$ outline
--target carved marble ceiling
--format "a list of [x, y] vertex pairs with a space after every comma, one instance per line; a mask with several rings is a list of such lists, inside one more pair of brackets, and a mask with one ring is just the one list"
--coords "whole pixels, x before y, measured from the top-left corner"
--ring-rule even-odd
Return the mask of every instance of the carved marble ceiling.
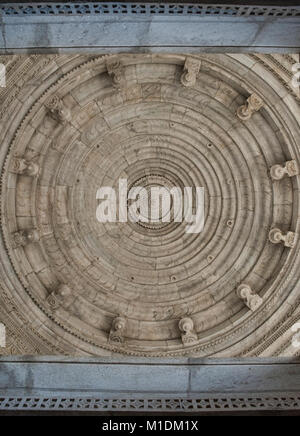
[[[1, 181], [0, 293], [0, 320], [7, 328], [7, 342], [0, 354], [26, 354], [109, 355], [119, 353], [136, 356], [211, 356], [218, 357], [295, 355], [298, 351], [291, 346], [292, 325], [300, 319], [299, 196], [300, 109], [299, 96], [291, 85], [293, 65], [298, 56], [276, 55], [159, 55], [79, 56], [1, 56], [0, 61], [7, 66], [7, 87], [0, 89], [1, 145], [0, 149]], [[96, 219], [96, 191], [101, 186], [116, 186], [119, 178], [127, 178], [131, 186], [203, 186], [205, 190], [205, 228], [201, 234], [185, 234], [185, 224], [176, 222], [147, 225], [128, 223], [99, 223]]]

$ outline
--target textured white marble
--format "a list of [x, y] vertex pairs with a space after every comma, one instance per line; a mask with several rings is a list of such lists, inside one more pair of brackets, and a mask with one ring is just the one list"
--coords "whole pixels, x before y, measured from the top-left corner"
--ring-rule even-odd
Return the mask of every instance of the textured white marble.
[[0, 323], [0, 347], [4, 348], [6, 345], [6, 329], [4, 324]]

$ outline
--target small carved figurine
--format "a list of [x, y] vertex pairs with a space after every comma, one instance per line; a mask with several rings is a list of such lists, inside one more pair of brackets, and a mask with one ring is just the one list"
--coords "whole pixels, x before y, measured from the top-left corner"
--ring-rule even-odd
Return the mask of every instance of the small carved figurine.
[[261, 306], [263, 301], [261, 297], [254, 292], [251, 288], [251, 287], [246, 284], [242, 284], [238, 287], [237, 291], [237, 295], [242, 299], [245, 304], [251, 311], [255, 311], [256, 310]]
[[271, 167], [270, 173], [273, 180], [281, 180], [286, 174], [289, 178], [295, 176], [299, 174], [299, 169], [295, 160], [290, 160], [292, 161], [287, 161], [283, 166], [281, 165], [275, 165]]
[[285, 247], [292, 248], [294, 247], [296, 239], [296, 234], [293, 232], [287, 232], [286, 236], [283, 233], [280, 229], [276, 228], [273, 228], [269, 233], [269, 241], [275, 244], [284, 243]]
[[59, 123], [64, 124], [68, 121], [70, 120], [71, 116], [70, 110], [66, 107], [61, 99], [56, 95], [53, 95], [45, 104], [45, 105], [50, 115], [53, 119]]
[[107, 71], [112, 80], [113, 86], [119, 90], [125, 86], [125, 74], [124, 67], [118, 59], [114, 58], [107, 58], [106, 63]]
[[67, 285], [63, 284], [61, 284], [56, 290], [51, 292], [47, 298], [46, 300], [51, 309], [55, 311], [56, 310], [60, 308], [66, 300], [66, 299], [72, 295], [72, 291], [71, 290]]
[[196, 332], [194, 330], [194, 323], [192, 319], [185, 317], [187, 318], [182, 318], [179, 322], [179, 328], [182, 333], [181, 338], [184, 346], [188, 346], [196, 343], [198, 339]]
[[22, 158], [14, 158], [12, 162], [11, 172], [15, 173], [16, 174], [24, 175], [28, 176], [33, 177], [37, 175], [39, 171], [39, 167], [38, 164], [34, 163], [35, 162], [28, 161]]
[[19, 247], [24, 246], [31, 243], [38, 242], [40, 238], [40, 236], [38, 230], [34, 229], [30, 229], [28, 230], [21, 230], [13, 234], [13, 238], [15, 247]]
[[120, 344], [124, 343], [124, 334], [126, 326], [126, 319], [121, 317], [116, 317], [113, 321], [111, 330], [109, 336], [109, 342], [111, 343], [115, 343]]
[[247, 100], [245, 104], [239, 107], [237, 111], [237, 116], [240, 120], [245, 121], [250, 119], [254, 113], [260, 110], [264, 105], [264, 103], [262, 99], [256, 94], [252, 94]]
[[196, 59], [189, 57], [187, 57], [185, 61], [184, 68], [184, 70], [181, 76], [181, 81], [182, 85], [186, 87], [190, 87], [195, 86], [197, 78], [197, 76], [200, 70], [201, 66], [201, 60]]

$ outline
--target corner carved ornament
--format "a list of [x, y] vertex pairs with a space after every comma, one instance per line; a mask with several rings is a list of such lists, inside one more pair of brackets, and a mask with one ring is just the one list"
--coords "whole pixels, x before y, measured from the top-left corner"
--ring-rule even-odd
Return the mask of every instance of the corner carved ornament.
[[27, 160], [23, 158], [14, 158], [12, 162], [11, 168], [10, 171], [15, 174], [28, 176], [31, 177], [35, 177], [39, 172], [39, 167], [37, 163], [30, 161]]
[[183, 86], [187, 87], [191, 87], [195, 86], [197, 78], [197, 76], [199, 73], [201, 66], [201, 60], [196, 59], [188, 57], [187, 57], [185, 61], [183, 72], [181, 76], [181, 82]]
[[61, 124], [66, 124], [71, 118], [71, 114], [70, 110], [66, 107], [62, 100], [56, 95], [53, 95], [51, 98], [46, 101], [45, 106], [48, 112], [52, 119]]
[[237, 111], [237, 116], [240, 120], [245, 121], [250, 119], [254, 113], [259, 111], [264, 105], [263, 101], [258, 95], [254, 93], [254, 94], [250, 95], [245, 104], [239, 107]]
[[110, 343], [117, 344], [122, 344], [125, 342], [124, 335], [127, 323], [125, 318], [121, 317], [116, 317], [113, 321], [108, 340]]
[[255, 293], [249, 285], [245, 284], [241, 284], [238, 288], [237, 290], [237, 294], [238, 296], [250, 310], [254, 312], [255, 311], [262, 305], [263, 301], [263, 300], [260, 296]]
[[197, 343], [198, 339], [197, 335], [194, 329], [194, 323], [192, 319], [190, 318], [182, 318], [179, 322], [178, 326], [179, 326], [180, 331], [182, 332], [181, 336], [182, 342], [184, 346], [189, 346], [194, 344]]
[[296, 161], [294, 160], [290, 160], [292, 161], [286, 161], [284, 165], [280, 165], [278, 164], [271, 167], [270, 172], [271, 178], [274, 180], [280, 180], [284, 178], [285, 176], [292, 177], [299, 175], [299, 168]]
[[269, 233], [269, 240], [274, 244], [276, 244], [283, 243], [285, 247], [289, 248], [293, 248], [295, 244], [297, 235], [293, 232], [290, 231], [285, 234], [281, 230], [277, 228], [273, 228]]

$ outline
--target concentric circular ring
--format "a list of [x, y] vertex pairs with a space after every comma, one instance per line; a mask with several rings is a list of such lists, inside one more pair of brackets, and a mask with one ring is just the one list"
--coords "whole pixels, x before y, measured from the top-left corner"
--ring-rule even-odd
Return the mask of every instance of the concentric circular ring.
[[[227, 56], [202, 56], [201, 69], [194, 87], [184, 87], [180, 80], [185, 56], [121, 56], [122, 86], [117, 88], [106, 70], [106, 58], [99, 57], [79, 65], [65, 74], [34, 102], [11, 142], [3, 175], [3, 232], [11, 264], [20, 283], [16, 292], [27, 296], [29, 319], [35, 313], [59, 339], [63, 348], [101, 355], [104, 350], [140, 355], [205, 355], [232, 354], [236, 343], [243, 343], [243, 350], [249, 346], [248, 336], [278, 310], [286, 299], [294, 299], [287, 270], [294, 265], [297, 249], [288, 250], [283, 244], [273, 245], [268, 238], [270, 229], [276, 225], [284, 232], [298, 232], [298, 176], [274, 182], [270, 176], [270, 166], [300, 157], [297, 145], [299, 126], [291, 112], [289, 99], [282, 99], [280, 85], [272, 87], [245, 65]], [[115, 188], [117, 210], [120, 204], [118, 193], [120, 180], [127, 180], [126, 210], [131, 219], [129, 192], [133, 187], [141, 191], [142, 211], [149, 205], [151, 187], [163, 188], [168, 192], [177, 186], [183, 194], [186, 187], [204, 189], [205, 223], [202, 233], [188, 233], [190, 222], [174, 220], [174, 198], [169, 199], [170, 221], [166, 222], [167, 212], [155, 205], [159, 220], [134, 222], [98, 222], [96, 212], [99, 202], [97, 191], [102, 187]], [[248, 120], [242, 122], [235, 113], [252, 93], [259, 95], [265, 105]], [[235, 292], [241, 283], [246, 283], [263, 299], [259, 310], [250, 311]], [[184, 344], [178, 322], [185, 317], [192, 318], [197, 341]], [[12, 169], [16, 158], [38, 165], [38, 174], [34, 176]], [[16, 246], [13, 235], [30, 228], [39, 231], [36, 240]], [[124, 318], [124, 338], [117, 343], [112, 340], [113, 319]], [[47, 103], [51, 98], [60, 108], [49, 111]]]

